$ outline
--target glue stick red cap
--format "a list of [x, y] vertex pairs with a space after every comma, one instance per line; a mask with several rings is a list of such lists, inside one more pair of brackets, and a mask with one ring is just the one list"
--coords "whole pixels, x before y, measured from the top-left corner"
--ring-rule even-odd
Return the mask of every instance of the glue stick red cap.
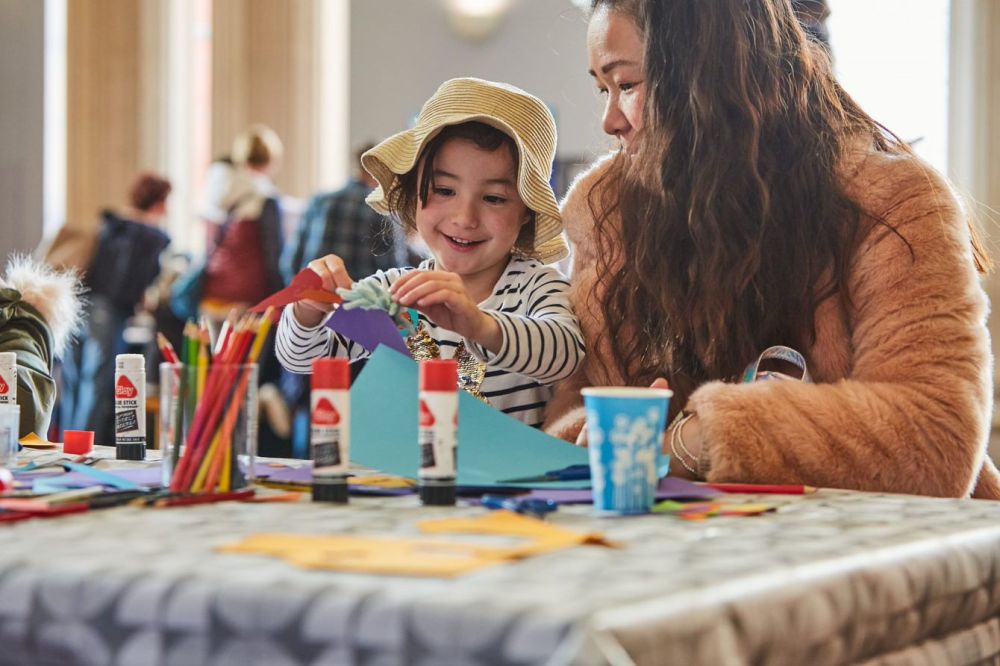
[[446, 360], [425, 360], [420, 363], [420, 391], [457, 391], [457, 361], [450, 359]]
[[323, 358], [313, 361], [312, 388], [317, 388], [341, 390], [350, 388], [350, 370], [348, 360], [343, 358]]
[[94, 431], [82, 431], [66, 430], [64, 433], [63, 452], [67, 454], [80, 455], [89, 453], [93, 450], [94, 438]]

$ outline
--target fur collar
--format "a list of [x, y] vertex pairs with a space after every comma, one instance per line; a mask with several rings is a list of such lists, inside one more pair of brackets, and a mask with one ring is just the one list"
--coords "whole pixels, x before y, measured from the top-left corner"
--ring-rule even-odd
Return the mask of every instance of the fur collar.
[[82, 322], [81, 317], [83, 288], [77, 273], [70, 271], [58, 271], [25, 255], [13, 255], [8, 262], [4, 276], [0, 280], [0, 286], [12, 288], [20, 292], [22, 300], [36, 308], [48, 324], [53, 334], [55, 356], [60, 356], [71, 336], [80, 329]]

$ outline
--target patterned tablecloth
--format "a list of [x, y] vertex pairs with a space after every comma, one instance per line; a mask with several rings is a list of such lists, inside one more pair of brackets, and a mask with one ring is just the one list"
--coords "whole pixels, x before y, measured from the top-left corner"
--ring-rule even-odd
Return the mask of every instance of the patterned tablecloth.
[[563, 526], [599, 531], [625, 545], [620, 549], [587, 546], [527, 559], [451, 580], [392, 577], [299, 570], [277, 559], [216, 553], [212, 548], [258, 532], [344, 533], [414, 535], [421, 518], [480, 514], [480, 507], [423, 508], [414, 497], [353, 499], [349, 507], [299, 504], [226, 504], [155, 510], [128, 507], [0, 526], [0, 664], [190, 665], [477, 664], [597, 663], [717, 664], [974, 663], [1000, 659], [1000, 503], [824, 491], [808, 496], [768, 496], [783, 507], [768, 516], [687, 522], [663, 515], [624, 519], [594, 518], [587, 507], [562, 508], [549, 519]]

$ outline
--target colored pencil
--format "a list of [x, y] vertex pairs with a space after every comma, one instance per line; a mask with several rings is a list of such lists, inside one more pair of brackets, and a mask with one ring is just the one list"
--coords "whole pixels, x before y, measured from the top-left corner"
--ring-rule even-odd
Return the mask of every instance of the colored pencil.
[[705, 483], [704, 486], [728, 493], [763, 494], [810, 494], [816, 492], [817, 488], [804, 485], [751, 484], [735, 483]]

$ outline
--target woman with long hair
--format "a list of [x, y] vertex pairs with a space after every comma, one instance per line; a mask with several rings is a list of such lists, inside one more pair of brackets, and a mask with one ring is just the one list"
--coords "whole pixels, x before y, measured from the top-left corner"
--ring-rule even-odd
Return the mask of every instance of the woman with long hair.
[[[1000, 497], [997, 470], [985, 455], [992, 401], [991, 359], [985, 321], [988, 303], [977, 278], [990, 264], [950, 186], [895, 136], [865, 113], [835, 81], [827, 51], [806, 37], [787, 0], [595, 0], [587, 33], [591, 76], [607, 98], [602, 129], [619, 139], [620, 148], [576, 181], [562, 209], [574, 250], [573, 297], [589, 350], [583, 369], [559, 387], [548, 411], [547, 430], [570, 440], [579, 436], [583, 421], [578, 388], [589, 385], [642, 385], [667, 381], [673, 390], [672, 424], [663, 437], [673, 473], [715, 480], [803, 483], [820, 486], [947, 496]], [[801, 351], [813, 381], [740, 381], [746, 367], [775, 344]]]

